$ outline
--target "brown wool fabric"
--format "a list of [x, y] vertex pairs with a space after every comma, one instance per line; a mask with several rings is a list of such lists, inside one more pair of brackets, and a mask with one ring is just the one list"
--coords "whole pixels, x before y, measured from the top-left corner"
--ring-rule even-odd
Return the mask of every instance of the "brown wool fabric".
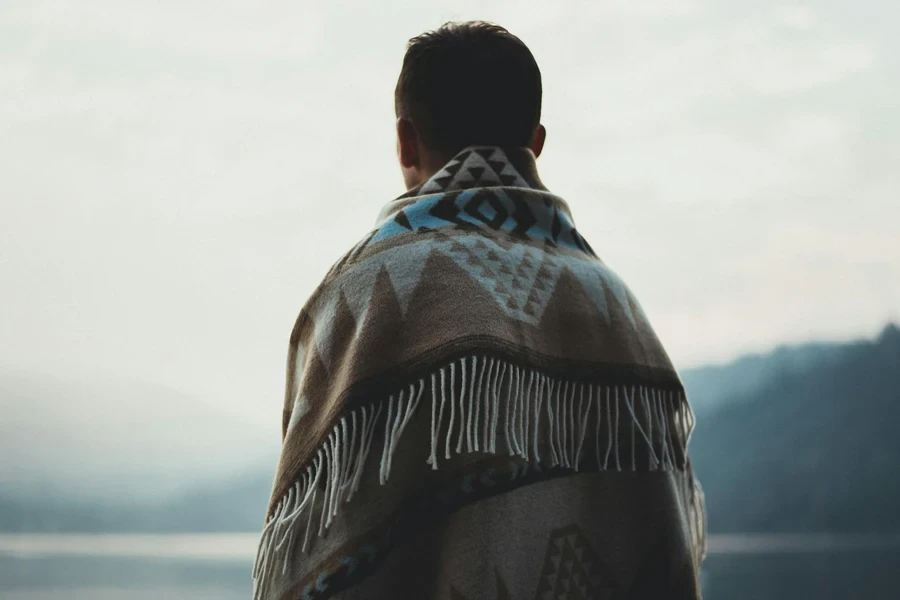
[[706, 547], [703, 495], [693, 475], [686, 449], [694, 421], [681, 381], [632, 292], [598, 257], [575, 227], [568, 205], [539, 182], [532, 152], [521, 148], [472, 147], [461, 152], [427, 182], [385, 206], [375, 228], [332, 268], [300, 313], [290, 339], [283, 424], [284, 443], [254, 570], [255, 600], [409, 598], [452, 600], [619, 598], [699, 598], [698, 570]]

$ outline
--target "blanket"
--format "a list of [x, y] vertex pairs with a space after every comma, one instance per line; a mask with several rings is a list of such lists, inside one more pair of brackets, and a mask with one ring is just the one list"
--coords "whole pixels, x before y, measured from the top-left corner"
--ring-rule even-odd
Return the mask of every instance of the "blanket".
[[693, 475], [686, 447], [694, 422], [681, 380], [632, 292], [598, 256], [576, 228], [568, 204], [541, 184], [532, 152], [523, 148], [471, 147], [459, 153], [425, 183], [384, 206], [375, 227], [333, 266], [301, 311], [290, 337], [283, 421], [283, 447], [253, 571], [255, 600], [415, 598], [449, 600], [628, 598], [699, 598], [698, 571], [706, 547], [703, 495]]

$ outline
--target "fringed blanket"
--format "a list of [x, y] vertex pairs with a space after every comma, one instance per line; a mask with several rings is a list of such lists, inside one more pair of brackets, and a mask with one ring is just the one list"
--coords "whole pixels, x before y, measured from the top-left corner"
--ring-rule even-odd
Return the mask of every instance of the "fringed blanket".
[[300, 313], [290, 340], [281, 458], [253, 573], [255, 599], [421, 599], [460, 600], [626, 598], [668, 599], [699, 598], [698, 571], [705, 544], [703, 502], [685, 451], [694, 421], [680, 379], [632, 293], [598, 257], [575, 228], [567, 203], [547, 191], [537, 177], [533, 155], [525, 149], [471, 148], [460, 153], [426, 183], [385, 206], [376, 228], [334, 266]]

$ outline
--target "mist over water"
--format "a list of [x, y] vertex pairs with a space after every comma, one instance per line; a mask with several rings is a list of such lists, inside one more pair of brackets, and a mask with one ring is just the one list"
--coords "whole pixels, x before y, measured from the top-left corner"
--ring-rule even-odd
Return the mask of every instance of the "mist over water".
[[[256, 534], [156, 535], [34, 535], [0, 536], [0, 596], [5, 600], [230, 600], [251, 597], [251, 565], [257, 539]], [[895, 599], [898, 582], [896, 568], [900, 563], [900, 536], [742, 535], [712, 536], [702, 578], [706, 600], [794, 600], [813, 597], [822, 600], [844, 600], [848, 598]]]

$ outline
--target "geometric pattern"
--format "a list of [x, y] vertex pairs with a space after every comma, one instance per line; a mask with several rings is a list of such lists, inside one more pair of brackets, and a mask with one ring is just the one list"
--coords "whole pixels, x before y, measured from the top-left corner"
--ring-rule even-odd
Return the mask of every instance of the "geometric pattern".
[[456, 156], [422, 186], [419, 193], [424, 194], [439, 192], [453, 186], [462, 189], [467, 189], [477, 187], [485, 187], [491, 185], [509, 187], [528, 187], [527, 183], [511, 165], [502, 149], [486, 147], [462, 152]]
[[[552, 532], [538, 586], [534, 600], [611, 600], [622, 597], [620, 588], [615, 583], [591, 547], [589, 542], [578, 526], [574, 524]], [[511, 595], [499, 572], [495, 568], [495, 579], [497, 591], [497, 600], [513, 600]], [[450, 592], [450, 600], [466, 600], [466, 597], [451, 585]]]
[[318, 355], [329, 368], [335, 339], [332, 333], [341, 307], [345, 307], [355, 320], [357, 333], [361, 330], [371, 304], [372, 292], [382, 271], [387, 272], [402, 316], [406, 314], [410, 299], [417, 288], [425, 266], [433, 253], [446, 256], [484, 288], [508, 317], [538, 326], [560, 277], [565, 270], [581, 283], [586, 298], [593, 304], [601, 318], [610, 321], [610, 300], [614, 300], [632, 326], [636, 328], [640, 308], [620, 278], [597, 259], [582, 253], [562, 253], [548, 241], [540, 246], [520, 243], [504, 243], [502, 235], [476, 232], [460, 232], [444, 235], [437, 231], [434, 236], [405, 244], [401, 259], [392, 251], [376, 253], [347, 266], [328, 291], [316, 296], [310, 315], [315, 315], [315, 333]]
[[552, 532], [535, 600], [602, 600], [613, 597], [619, 587], [612, 580], [587, 539], [578, 526], [574, 524]]
[[[648, 374], [628, 372], [628, 378], [670, 378], [668, 360], [626, 286], [602, 263], [576, 231], [566, 204], [543, 187], [525, 156], [510, 153], [524, 176], [518, 174], [500, 149], [475, 149], [463, 152], [428, 183], [390, 204], [378, 226], [334, 266], [304, 307], [291, 335], [284, 446], [268, 515], [280, 522], [267, 533], [281, 536], [280, 523], [289, 519], [271, 503], [285, 495], [301, 464], [309, 464], [321, 474], [324, 459], [337, 480], [335, 449], [345, 447], [324, 438], [330, 427], [347, 437], [348, 420], [331, 423], [353, 405], [352, 438], [356, 438], [356, 411], [362, 406], [364, 425], [369, 398], [401, 387], [400, 380], [436, 365], [448, 352], [513, 353], [519, 362], [541, 361], [549, 371], [575, 363], [581, 377], [603, 377], [646, 365]], [[506, 600], [524, 584], [537, 599], [624, 598], [580, 529], [573, 525], [552, 532], [544, 559], [531, 555], [526, 583], [502, 579], [498, 570], [478, 584], [501, 600]], [[297, 582], [304, 600], [334, 596], [343, 580], [369, 573], [386, 551], [369, 540], [312, 567], [316, 572]], [[459, 496], [468, 499], [517, 485], [526, 468], [512, 468], [510, 473], [494, 466], [474, 478], [462, 477], [458, 487], [435, 499], [451, 509]], [[503, 393], [503, 375], [485, 383], [497, 394]], [[285, 567], [263, 561], [262, 568], [275, 573]], [[474, 356], [469, 389], [475, 389]], [[455, 390], [454, 369], [450, 365], [450, 387]], [[402, 395], [392, 429], [397, 431]], [[320, 501], [324, 512], [335, 495]], [[463, 361], [461, 389], [465, 390], [466, 373]], [[391, 421], [392, 396], [384, 423]], [[541, 538], [536, 554], [542, 554], [545, 537]], [[651, 573], [661, 561], [648, 562]], [[276, 506], [285, 508], [294, 496]], [[633, 594], [634, 598], [665, 597]], [[652, 576], [641, 581], [663, 581]], [[320, 458], [312, 460], [317, 446]]]
[[[417, 231], [449, 227], [466, 228], [480, 227], [546, 242], [595, 256], [589, 245], [575, 229], [566, 202], [543, 189], [531, 187], [510, 162], [504, 151], [498, 148], [474, 148], [462, 152], [419, 188], [411, 191], [417, 200], [410, 202], [410, 196], [404, 196], [386, 206], [379, 217], [378, 228], [367, 243], [377, 242], [394, 236]], [[399, 201], [405, 208], [396, 210]]]
[[641, 309], [620, 278], [596, 258], [580, 253], [563, 253], [547, 241], [541, 246], [519, 243], [503, 243], [502, 236], [460, 231], [457, 235], [438, 235], [434, 236], [405, 244], [401, 259], [392, 251], [376, 253], [347, 266], [327, 291], [316, 296], [310, 314], [315, 316], [315, 333], [318, 355], [329, 368], [332, 347], [336, 341], [332, 333], [341, 307], [345, 307], [355, 321], [357, 333], [363, 326], [371, 304], [372, 294], [381, 271], [387, 272], [402, 316], [406, 314], [410, 299], [416, 289], [430, 256], [435, 253], [446, 256], [482, 286], [509, 318], [538, 326], [561, 275], [567, 270], [583, 286], [585, 297], [593, 304], [601, 318], [610, 321], [610, 300], [614, 300], [632, 326], [636, 328]]
[[632, 324], [636, 325], [630, 294], [621, 280], [597, 260], [559, 254], [548, 243], [542, 248], [521, 244], [500, 245], [495, 238], [482, 235], [448, 237], [448, 244], [436, 246], [485, 288], [509, 317], [533, 324], [539, 323], [564, 268], [570, 271], [581, 283], [587, 296], [594, 304], [600, 314], [608, 320], [609, 310], [606, 291], [610, 292]]
[[512, 318], [536, 324], [550, 299], [553, 288], [561, 268], [559, 263], [541, 249], [522, 244], [516, 244], [506, 250], [485, 236], [461, 236], [451, 239], [448, 255], [491, 293], [498, 304]]
[[[518, 172], [502, 148], [476, 148], [465, 149], [423, 185], [389, 204], [381, 213], [378, 226], [347, 255], [350, 259], [326, 293], [316, 294], [309, 314], [313, 316], [317, 354], [328, 371], [339, 342], [333, 335], [338, 319], [351, 314], [358, 335], [364, 326], [371, 303], [372, 293], [382, 273], [387, 272], [401, 316], [405, 318], [411, 297], [419, 285], [425, 265], [433, 254], [445, 255], [479, 284], [509, 318], [533, 325], [539, 325], [561, 276], [568, 272], [582, 285], [584, 296], [596, 309], [598, 314], [610, 325], [612, 312], [620, 314], [636, 329], [642, 316], [639, 306], [618, 276], [606, 267], [576, 230], [567, 205], [537, 182], [532, 185]], [[399, 235], [413, 236], [403, 242], [402, 252], [378, 251], [379, 243]]]

